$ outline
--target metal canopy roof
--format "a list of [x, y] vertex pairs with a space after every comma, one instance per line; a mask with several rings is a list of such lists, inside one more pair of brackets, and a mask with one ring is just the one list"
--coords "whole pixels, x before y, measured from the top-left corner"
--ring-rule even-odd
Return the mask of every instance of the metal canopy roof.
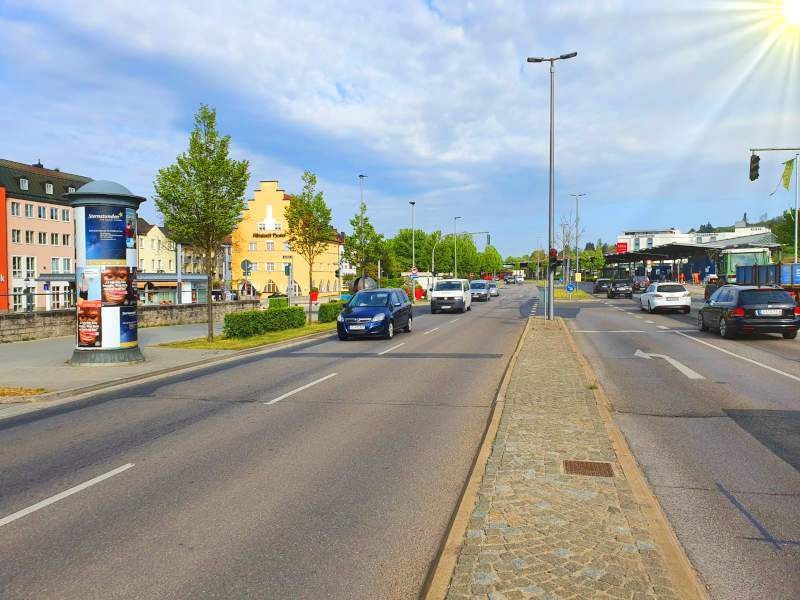
[[649, 260], [664, 260], [687, 259], [712, 254], [719, 254], [722, 250], [745, 248], [767, 248], [771, 250], [779, 249], [781, 245], [776, 242], [773, 234], [758, 234], [698, 244], [684, 244], [674, 243], [658, 246], [648, 249], [617, 254], [605, 254], [606, 263], [615, 264], [637, 262]]

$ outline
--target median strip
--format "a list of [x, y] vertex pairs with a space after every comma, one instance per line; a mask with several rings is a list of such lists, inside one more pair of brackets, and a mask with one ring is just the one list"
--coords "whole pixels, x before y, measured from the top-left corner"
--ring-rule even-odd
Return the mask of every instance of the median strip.
[[272, 405], [293, 395], [329, 379], [336, 376], [338, 373], [332, 373], [302, 386], [288, 392], [271, 400], [263, 403], [266, 405]]

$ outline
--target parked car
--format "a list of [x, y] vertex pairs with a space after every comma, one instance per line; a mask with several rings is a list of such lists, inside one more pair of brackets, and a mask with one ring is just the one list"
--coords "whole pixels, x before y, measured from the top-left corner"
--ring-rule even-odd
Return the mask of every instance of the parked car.
[[411, 304], [405, 290], [397, 288], [359, 290], [347, 303], [337, 318], [337, 332], [340, 340], [346, 340], [352, 337], [382, 337], [390, 340], [398, 329], [411, 333], [413, 320]]
[[518, 276], [515, 276], [515, 283], [519, 284], [523, 284], [524, 282], [524, 276], [520, 275], [516, 275]]
[[473, 300], [488, 301], [490, 300], [490, 292], [489, 287], [487, 282], [483, 280], [476, 280], [470, 282], [470, 292]]
[[595, 281], [593, 289], [593, 293], [606, 293], [611, 285], [611, 279], [605, 278], [600, 278]]
[[634, 292], [642, 292], [648, 288], [651, 283], [650, 279], [646, 276], [634, 276], [632, 283], [632, 288]]
[[675, 283], [653, 283], [646, 288], [640, 299], [640, 305], [642, 310], [646, 310], [651, 313], [661, 309], [678, 310], [687, 314], [691, 311], [691, 298], [690, 293], [684, 285]]
[[721, 336], [731, 339], [739, 334], [758, 333], [781, 333], [785, 339], [795, 339], [800, 325], [800, 308], [790, 293], [783, 289], [774, 287], [725, 285], [714, 292], [698, 313], [698, 328], [704, 332], [712, 328], [718, 330]]
[[627, 280], [614, 280], [608, 289], [607, 294], [608, 298], [624, 297], [632, 299], [633, 293], [631, 283]]
[[516, 278], [513, 276], [506, 276], [504, 279], [504, 282], [508, 285], [517, 283], [516, 282]]
[[469, 282], [464, 279], [444, 279], [438, 281], [430, 292], [430, 302], [431, 312], [434, 314], [441, 311], [454, 311], [463, 312], [466, 310], [471, 310], [472, 296]]
[[499, 289], [496, 282], [490, 282], [488, 283], [490, 296], [499, 296]]

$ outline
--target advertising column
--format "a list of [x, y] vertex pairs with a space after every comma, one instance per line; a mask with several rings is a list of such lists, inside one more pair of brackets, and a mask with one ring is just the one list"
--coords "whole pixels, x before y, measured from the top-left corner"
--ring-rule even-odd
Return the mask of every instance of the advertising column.
[[137, 232], [137, 209], [144, 198], [135, 196], [121, 185], [105, 181], [94, 181], [67, 195], [74, 209], [76, 256], [76, 346], [71, 360], [71, 364], [115, 364], [137, 362], [144, 360], [138, 346], [137, 329], [137, 298], [135, 278], [138, 263]]

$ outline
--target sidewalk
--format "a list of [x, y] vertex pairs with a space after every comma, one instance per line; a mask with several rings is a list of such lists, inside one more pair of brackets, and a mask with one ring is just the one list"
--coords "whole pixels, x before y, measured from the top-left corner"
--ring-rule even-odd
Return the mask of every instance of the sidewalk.
[[[681, 573], [679, 566], [668, 571], [667, 565], [680, 564], [681, 552], [653, 515], [656, 509], [631, 463], [615, 453], [607, 426], [577, 355], [560, 323], [533, 319], [512, 372], [497, 433], [474, 505], [463, 507], [471, 512], [447, 595], [447, 599], [486, 598], [493, 600], [532, 598], [697, 598], [692, 577], [684, 576], [683, 581], [673, 581], [669, 573]], [[564, 460], [608, 462], [614, 477], [565, 474]]]

